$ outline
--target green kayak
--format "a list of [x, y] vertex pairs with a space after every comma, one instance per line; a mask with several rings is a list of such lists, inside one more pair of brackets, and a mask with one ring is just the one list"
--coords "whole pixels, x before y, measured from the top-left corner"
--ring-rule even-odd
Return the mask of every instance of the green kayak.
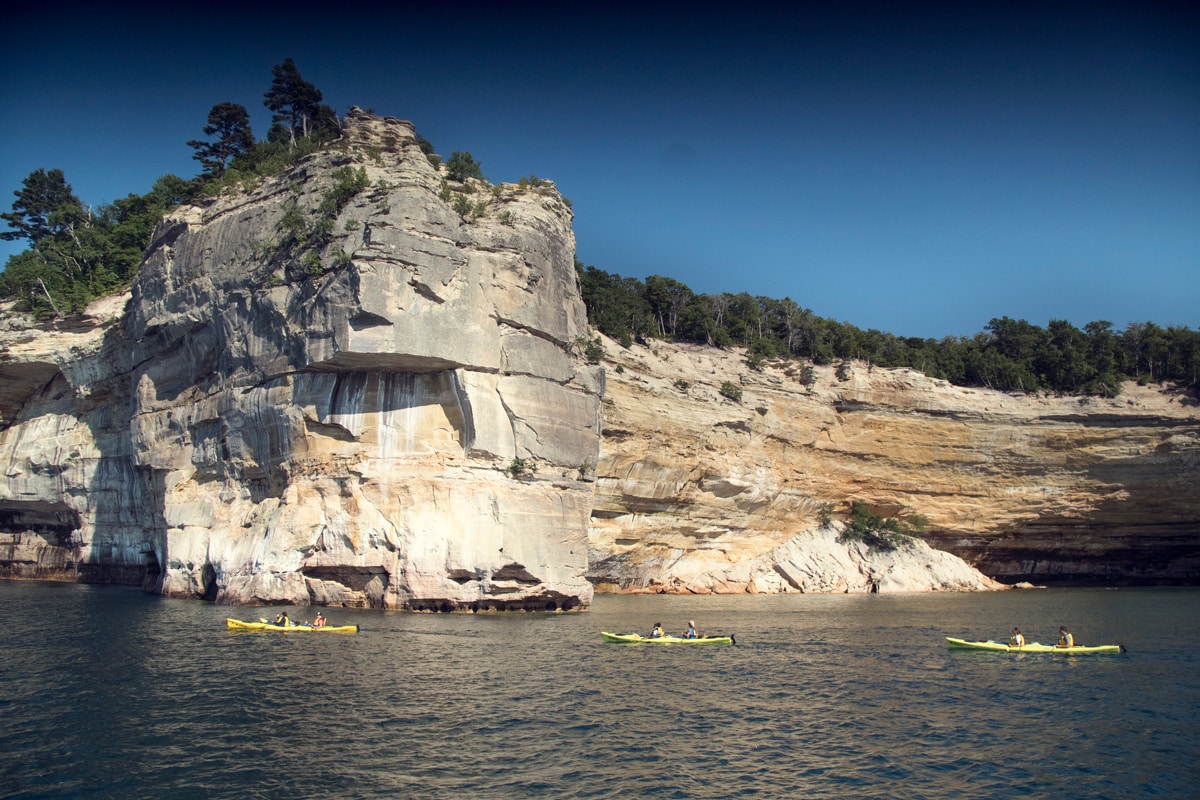
[[962, 649], [1014, 653], [1051, 653], [1068, 655], [1083, 654], [1114, 654], [1126, 652], [1126, 648], [1121, 644], [1110, 645], [1090, 646], [1078, 645], [1070, 647], [1062, 647], [1037, 643], [1030, 643], [1020, 646], [1013, 646], [1002, 642], [986, 641], [970, 641], [957, 638], [947, 637], [946, 640], [950, 649]]
[[691, 639], [673, 636], [664, 636], [652, 638], [633, 633], [629, 634], [615, 634], [607, 632], [600, 632], [604, 642], [633, 644], [638, 643], [667, 644], [683, 644], [687, 645], [704, 644], [736, 644], [734, 636], [708, 636]]

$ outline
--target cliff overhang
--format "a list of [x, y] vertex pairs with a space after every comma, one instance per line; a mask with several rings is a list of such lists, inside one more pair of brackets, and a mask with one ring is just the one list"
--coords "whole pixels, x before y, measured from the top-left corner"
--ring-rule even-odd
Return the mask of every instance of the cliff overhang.
[[[426, 157], [409, 122], [350, 111], [340, 140], [273, 178], [178, 209], [161, 222], [129, 296], [93, 308], [83, 325], [41, 327], [7, 314], [0, 363], [0, 452], [9, 478], [0, 492], [0, 577], [110, 576], [169, 596], [202, 597], [229, 604], [306, 603], [420, 610], [579, 610], [589, 606], [593, 589], [585, 578], [592, 477], [578, 466], [597, 463], [603, 371], [578, 359], [571, 344], [588, 331], [575, 276], [571, 211], [551, 183], [531, 189], [469, 181], [450, 192], [472, 196], [475, 212], [465, 218], [451, 207], [445, 170]], [[364, 188], [340, 205], [326, 201], [344, 169], [360, 170]], [[539, 467], [517, 481], [506, 470], [515, 458]]]

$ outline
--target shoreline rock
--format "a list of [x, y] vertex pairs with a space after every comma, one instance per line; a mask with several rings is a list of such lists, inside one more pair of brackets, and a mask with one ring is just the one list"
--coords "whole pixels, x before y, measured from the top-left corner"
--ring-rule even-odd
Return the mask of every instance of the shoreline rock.
[[[751, 370], [742, 351], [655, 340], [626, 348], [604, 338], [607, 373], [601, 457], [597, 470], [589, 578], [604, 590], [639, 591], [650, 587], [723, 585], [732, 565], [768, 560], [795, 537], [819, 529], [823, 510], [839, 519], [856, 499], [881, 516], [920, 514], [929, 520], [922, 538], [933, 547], [956, 556], [1003, 585], [1024, 581], [1055, 585], [1186, 584], [1200, 579], [1200, 407], [1190, 395], [1129, 382], [1115, 399], [1015, 395], [952, 385], [909, 369], [882, 369], [858, 361], [823, 366], [779, 359]], [[719, 389], [726, 380], [743, 389], [740, 403], [723, 396]]]
[[[141, 575], [146, 589], [168, 596], [205, 598], [226, 604], [308, 603], [422, 610], [578, 610], [589, 605], [593, 589], [584, 577], [593, 478], [580, 466], [597, 462], [603, 374], [572, 351], [588, 327], [575, 276], [572, 213], [555, 188], [456, 186], [486, 213], [463, 218], [445, 197], [446, 176], [422, 154], [410, 123], [351, 110], [340, 146], [326, 148], [254, 188], [179, 208], [160, 223], [122, 315], [115, 299], [102, 303], [106, 321], [88, 326], [30, 326], [6, 321], [0, 369], [0, 458], [9, 466], [0, 497], [0, 576]], [[368, 186], [336, 209], [326, 202], [344, 170], [360, 170]], [[513, 462], [537, 468], [513, 476]]]

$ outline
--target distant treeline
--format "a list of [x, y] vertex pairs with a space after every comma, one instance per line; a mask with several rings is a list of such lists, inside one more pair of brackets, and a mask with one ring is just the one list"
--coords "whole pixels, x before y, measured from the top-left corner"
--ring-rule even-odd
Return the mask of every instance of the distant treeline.
[[807, 358], [820, 365], [857, 358], [882, 367], [909, 367], [955, 384], [1014, 391], [1116, 396], [1122, 379], [1200, 386], [1200, 332], [1179, 326], [1162, 327], [1151, 322], [1132, 323], [1119, 332], [1107, 321], [1090, 322], [1081, 330], [1064, 320], [1051, 320], [1046, 328], [1006, 317], [993, 319], [976, 336], [935, 339], [898, 336], [821, 317], [788, 298], [780, 300], [743, 293], [697, 294], [680, 281], [664, 277], [628, 278], [576, 262], [576, 266], [590, 325], [628, 347], [634, 340], [661, 338], [725, 347], [746, 347], [752, 368], [773, 357]]

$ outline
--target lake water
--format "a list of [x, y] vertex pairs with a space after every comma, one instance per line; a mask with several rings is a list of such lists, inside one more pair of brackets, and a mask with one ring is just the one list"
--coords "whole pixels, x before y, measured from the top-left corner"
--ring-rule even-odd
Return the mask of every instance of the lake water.
[[[0, 582], [0, 605], [9, 621], [0, 637], [0, 795], [6, 798], [995, 798], [1196, 797], [1200, 788], [1200, 589], [1046, 590], [978, 594], [599, 597], [589, 613], [560, 615], [449, 616], [332, 609], [330, 624], [359, 624], [359, 635], [227, 632], [225, 616], [256, 618], [272, 612], [158, 598], [123, 588]], [[1052, 641], [1059, 624], [1070, 627], [1081, 644], [1124, 643], [1128, 654], [1091, 656], [1015, 655], [949, 651], [943, 637], [1002, 638], [1018, 624], [1032, 641]], [[656, 620], [677, 634], [691, 618], [702, 633], [735, 633], [736, 647], [602, 644], [599, 631], [646, 631]]]

